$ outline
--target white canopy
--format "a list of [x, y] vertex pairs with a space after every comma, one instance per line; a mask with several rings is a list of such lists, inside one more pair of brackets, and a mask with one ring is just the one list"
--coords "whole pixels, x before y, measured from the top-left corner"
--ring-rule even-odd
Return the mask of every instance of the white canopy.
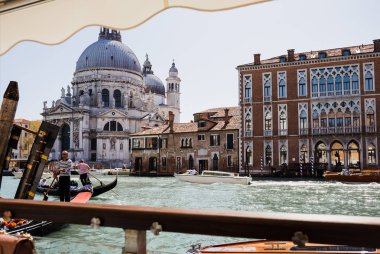
[[104, 26], [120, 30], [130, 29], [143, 23], [153, 16], [166, 9], [176, 7], [189, 8], [204, 11], [217, 11], [230, 9], [267, 1], [269, 0], [105, 0], [0, 0], [0, 56], [5, 53], [18, 43], [22, 41], [33, 41], [45, 44], [57, 44], [63, 42], [77, 32], [85, 27], [95, 25]]

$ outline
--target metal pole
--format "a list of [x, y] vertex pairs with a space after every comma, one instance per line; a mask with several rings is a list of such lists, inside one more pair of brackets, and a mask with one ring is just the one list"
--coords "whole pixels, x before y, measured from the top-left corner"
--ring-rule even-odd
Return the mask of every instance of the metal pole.
[[[4, 94], [2, 104], [0, 110], [0, 132], [2, 136], [0, 140], [0, 165], [3, 165], [7, 152], [8, 144], [10, 137], [17, 108], [19, 98], [18, 83], [15, 81], [10, 81], [10, 82]], [[0, 189], [1, 185], [3, 169], [1, 167], [0, 172]]]

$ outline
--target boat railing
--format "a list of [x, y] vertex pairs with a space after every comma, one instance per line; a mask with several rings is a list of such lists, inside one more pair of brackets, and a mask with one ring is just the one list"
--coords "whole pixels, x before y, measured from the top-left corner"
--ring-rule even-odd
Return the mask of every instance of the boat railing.
[[[122, 228], [125, 232], [125, 253], [146, 253], [146, 231], [152, 231], [156, 236], [162, 231], [195, 234], [238, 237], [283, 241], [290, 240], [295, 233], [300, 231], [307, 235], [312, 242], [368, 247], [380, 247], [380, 217], [366, 217], [331, 215], [295, 214], [277, 213], [261, 213], [237, 211], [216, 211], [170, 208], [147, 207], [103, 204], [88, 204], [53, 202], [13, 199], [0, 199], [0, 210], [10, 210], [15, 217], [41, 221], [52, 221], [58, 223], [88, 225], [92, 223], [101, 226]], [[67, 216], [70, 213], [76, 216]]]

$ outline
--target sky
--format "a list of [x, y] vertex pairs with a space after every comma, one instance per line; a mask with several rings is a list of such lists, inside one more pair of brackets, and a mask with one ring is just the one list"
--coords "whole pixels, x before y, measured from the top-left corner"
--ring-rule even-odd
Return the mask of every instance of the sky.
[[[204, 12], [180, 8], [173, 8], [160, 13], [138, 27], [121, 32], [123, 41], [127, 45], [134, 51], [142, 67], [147, 53], [154, 72], [164, 83], [174, 58], [181, 80], [181, 122], [188, 122], [193, 119], [193, 113], [215, 107], [238, 106], [238, 73], [235, 66], [253, 62], [253, 54], [261, 52], [261, 60], [288, 53], [286, 49], [295, 49], [295, 53], [313, 50], [319, 50], [373, 43], [373, 39], [380, 39], [380, 16], [378, 12], [380, 5], [380, 0], [278, 0], [221, 12]], [[100, 27], [89, 27], [83, 29], [61, 44], [53, 46], [48, 46], [32, 42], [22, 42], [0, 58], [0, 95], [4, 92], [10, 80], [19, 81], [20, 98], [16, 118], [23, 118], [31, 120], [42, 119], [41, 114], [44, 100], [50, 108], [52, 100], [60, 99], [61, 88], [70, 85], [75, 69], [76, 62], [85, 48], [97, 40]]]

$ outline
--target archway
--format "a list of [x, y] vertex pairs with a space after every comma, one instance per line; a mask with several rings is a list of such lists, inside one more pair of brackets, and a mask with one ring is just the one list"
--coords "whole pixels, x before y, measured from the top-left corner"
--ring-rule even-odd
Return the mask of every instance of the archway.
[[326, 148], [326, 144], [322, 142], [318, 142], [315, 147], [315, 158], [316, 158], [315, 162], [318, 163], [327, 163], [327, 157]]
[[219, 161], [217, 154], [214, 154], [213, 159], [213, 170], [216, 170], [217, 172], [218, 168], [218, 159]]
[[351, 141], [348, 145], [348, 167], [351, 168], [360, 168], [360, 155], [359, 146], [357, 142], [355, 141]]
[[343, 145], [338, 141], [336, 141], [331, 144], [331, 150], [330, 154], [331, 158], [330, 162], [333, 166], [333, 169], [340, 171], [344, 165], [344, 156]]
[[69, 150], [70, 148], [70, 126], [67, 124], [63, 124], [61, 128], [61, 151], [65, 150]]
[[193, 169], [194, 167], [194, 162], [193, 157], [194, 156], [190, 155], [188, 161], [188, 169]]

